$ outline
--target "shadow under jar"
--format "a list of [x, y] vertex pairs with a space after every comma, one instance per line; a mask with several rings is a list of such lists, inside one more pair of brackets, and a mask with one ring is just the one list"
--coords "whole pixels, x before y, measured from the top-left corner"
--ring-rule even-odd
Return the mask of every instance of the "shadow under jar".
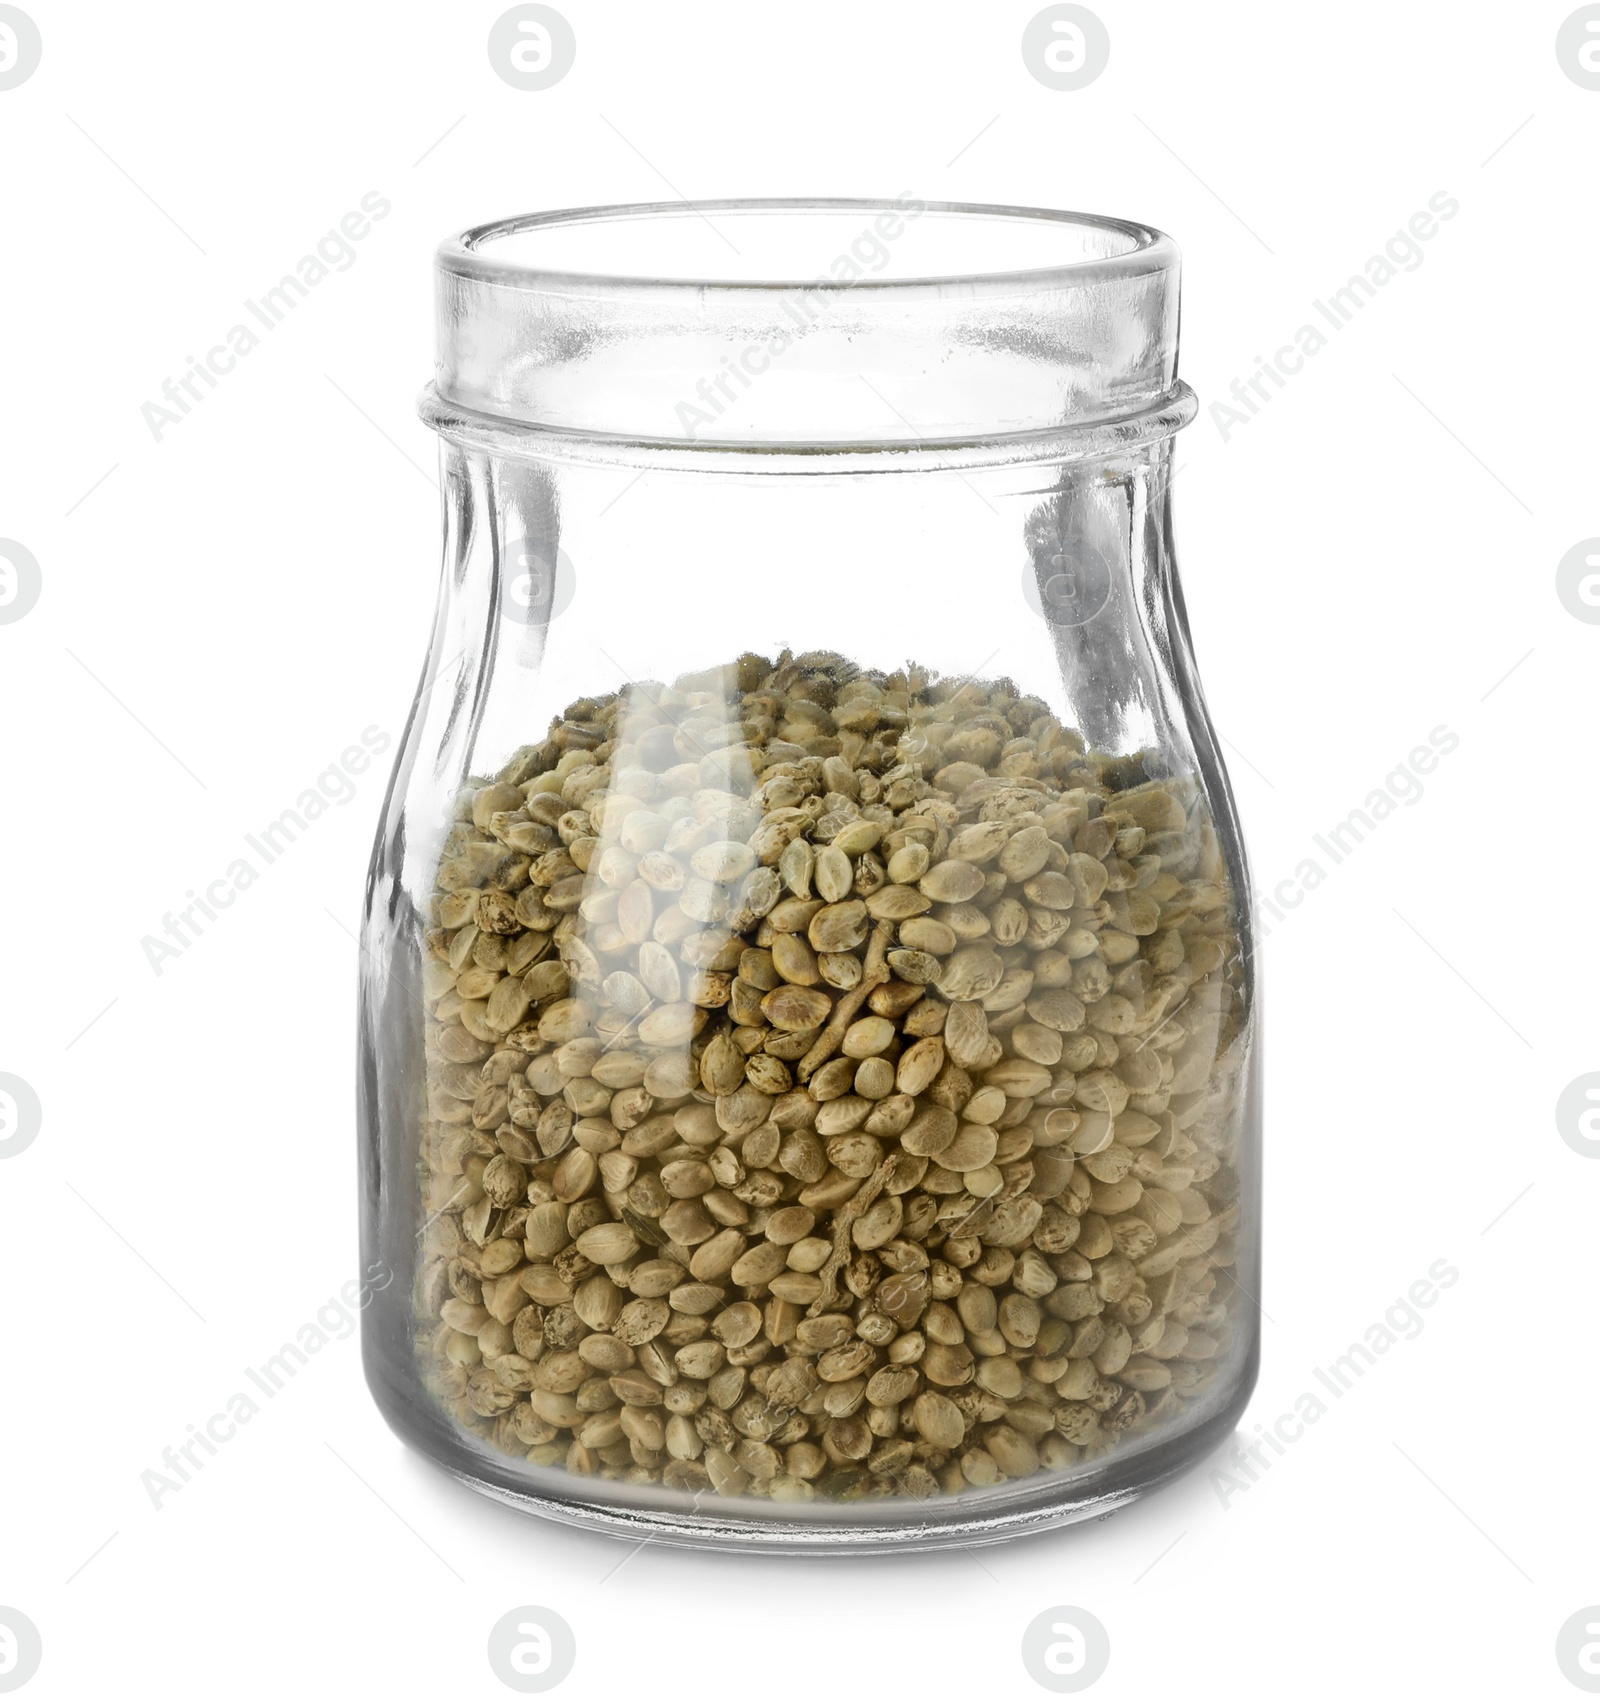
[[364, 1258], [394, 1273], [364, 1313], [365, 1371], [383, 1414], [406, 1441], [478, 1490], [540, 1515], [665, 1542], [824, 1552], [986, 1541], [1108, 1512], [1193, 1464], [1237, 1422], [1257, 1368], [1258, 1084], [1249, 898], [1234, 809], [1194, 672], [1168, 524], [1173, 435], [1196, 405], [1176, 376], [1179, 258], [1165, 235], [1111, 218], [900, 202], [734, 202], [593, 209], [514, 219], [447, 240], [438, 254], [438, 370], [422, 412], [441, 437], [445, 563], [434, 633], [370, 870], [363, 953], [360, 1079]]

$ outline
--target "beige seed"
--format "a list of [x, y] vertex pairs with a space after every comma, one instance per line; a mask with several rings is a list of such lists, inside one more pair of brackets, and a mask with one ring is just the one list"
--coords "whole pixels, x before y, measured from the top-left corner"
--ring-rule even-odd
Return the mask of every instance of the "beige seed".
[[868, 1403], [880, 1408], [891, 1408], [897, 1406], [913, 1393], [920, 1378], [914, 1369], [906, 1366], [888, 1365], [877, 1370], [868, 1381], [865, 1393]]
[[572, 1301], [573, 1310], [585, 1325], [598, 1330], [610, 1328], [617, 1319], [624, 1305], [624, 1295], [607, 1275], [600, 1274], [584, 1280], [573, 1294]]
[[918, 888], [933, 901], [944, 903], [961, 903], [969, 901], [984, 888], [984, 875], [978, 867], [968, 861], [947, 859], [931, 867], [919, 881]]
[[1077, 1032], [1085, 1023], [1086, 1011], [1083, 1002], [1062, 987], [1033, 993], [1027, 1000], [1026, 1007], [1031, 1020], [1048, 1029], [1061, 1033]]
[[868, 1016], [852, 1023], [846, 1030], [840, 1046], [845, 1056], [861, 1059], [882, 1053], [896, 1038], [896, 1030], [892, 1021], [879, 1016]]
[[873, 1297], [879, 1310], [903, 1326], [913, 1326], [929, 1301], [930, 1281], [928, 1274], [921, 1270], [910, 1270], [890, 1276], [880, 1283]]
[[806, 1236], [814, 1225], [815, 1217], [810, 1209], [797, 1206], [789, 1206], [775, 1211], [767, 1220], [766, 1233], [770, 1241], [787, 1246], [795, 1243]]
[[1004, 1114], [1008, 1105], [1008, 1100], [1004, 1092], [995, 1086], [987, 1084], [972, 1095], [962, 1112], [963, 1119], [976, 1124], [993, 1125]]
[[804, 838], [797, 838], [783, 849], [778, 862], [778, 871], [784, 885], [796, 898], [809, 899], [814, 861], [813, 847]]
[[819, 899], [790, 898], [780, 901], [767, 915], [767, 924], [776, 933], [793, 933], [805, 931], [811, 919], [825, 904]]
[[605, 1222], [582, 1233], [576, 1241], [576, 1248], [589, 1260], [603, 1266], [626, 1261], [638, 1252], [639, 1242], [633, 1231], [621, 1222]]
[[937, 1385], [948, 1387], [958, 1387], [971, 1381], [975, 1372], [972, 1352], [963, 1344], [949, 1344], [935, 1343], [929, 1345], [922, 1359], [921, 1368], [928, 1380]]
[[703, 1017], [700, 1010], [688, 1003], [660, 1005], [645, 1016], [637, 1028], [642, 1042], [653, 1047], [675, 1047], [687, 1043], [694, 1033], [698, 1022]]
[[673, 1360], [678, 1372], [691, 1379], [698, 1380], [708, 1380], [721, 1368], [725, 1360], [725, 1347], [715, 1339], [703, 1339], [682, 1347], [675, 1354]]
[[762, 1322], [762, 1313], [754, 1302], [736, 1303], [716, 1316], [712, 1322], [712, 1333], [727, 1347], [738, 1347], [749, 1343], [759, 1333]]
[[995, 1329], [997, 1317], [997, 1303], [993, 1289], [975, 1282], [969, 1282], [963, 1288], [957, 1299], [957, 1311], [965, 1328], [970, 1332], [989, 1333]]
[[956, 948], [958, 939], [952, 928], [943, 921], [923, 915], [904, 920], [899, 927], [899, 937], [902, 945], [908, 949], [939, 956], [946, 955]]
[[896, 1071], [896, 1089], [915, 1098], [932, 1083], [944, 1064], [945, 1044], [941, 1037], [929, 1037], [917, 1041], [902, 1053]]
[[708, 844], [695, 851], [691, 858], [691, 867], [699, 877], [715, 883], [730, 883], [742, 877], [756, 865], [755, 853], [746, 844], [730, 841], [720, 841]]
[[1031, 1350], [1038, 1339], [1042, 1318], [1038, 1304], [1027, 1296], [1014, 1292], [1005, 1297], [998, 1306], [997, 1324], [1005, 1339], [1019, 1350]]
[[949, 856], [968, 862], [983, 863], [993, 859], [1001, 850], [1009, 835], [1009, 828], [1002, 821], [989, 821], [963, 827], [951, 837], [948, 849]]
[[743, 1235], [730, 1226], [714, 1236], [696, 1249], [690, 1261], [690, 1272], [697, 1281], [716, 1281], [728, 1275], [744, 1250], [745, 1242]]
[[856, 1339], [823, 1352], [818, 1358], [816, 1366], [819, 1378], [828, 1383], [844, 1383], [855, 1379], [870, 1370], [876, 1355], [874, 1348], [866, 1340]]
[[660, 1170], [660, 1182], [668, 1195], [677, 1198], [698, 1197], [713, 1189], [717, 1181], [712, 1169], [706, 1162], [690, 1158], [666, 1163]]
[[964, 1068], [977, 1067], [986, 1055], [990, 1039], [986, 1013], [979, 1002], [968, 1000], [952, 1001], [946, 1020], [942, 1042], [952, 1061]]
[[990, 1430], [983, 1442], [1001, 1472], [1010, 1478], [1024, 1478], [1038, 1471], [1040, 1464], [1039, 1454], [1032, 1441], [1006, 1425], [1000, 1425]]
[[848, 856], [837, 847], [830, 845], [817, 852], [813, 873], [813, 881], [817, 894], [830, 904], [841, 903], [849, 894], [854, 878], [854, 869]]
[[886, 1244], [898, 1234], [903, 1220], [904, 1207], [900, 1197], [891, 1195], [880, 1198], [851, 1224], [851, 1239], [857, 1248], [864, 1251], [874, 1250]]
[[1105, 891], [1109, 876], [1106, 868], [1095, 856], [1082, 853], [1074, 853], [1068, 856], [1067, 873], [1075, 888], [1079, 906], [1092, 907]]
[[906, 884], [886, 884], [865, 897], [868, 914], [875, 920], [889, 920], [909, 925], [925, 913], [932, 904], [926, 895]]
[[988, 1070], [985, 1075], [985, 1085], [997, 1088], [1012, 1100], [1032, 1100], [1051, 1084], [1051, 1074], [1048, 1068], [1020, 1057], [1003, 1061]]
[[685, 1279], [687, 1271], [676, 1262], [665, 1260], [652, 1260], [637, 1265], [629, 1274], [629, 1290], [639, 1297], [649, 1298], [664, 1296]]
[[876, 847], [883, 837], [883, 825], [871, 820], [859, 819], [844, 827], [835, 837], [833, 845], [846, 855], [852, 857], [862, 855]]
[[747, 1251], [732, 1265], [731, 1276], [733, 1283], [742, 1287], [752, 1287], [764, 1285], [782, 1272], [787, 1265], [787, 1251], [785, 1246], [763, 1241]]
[[804, 1273], [813, 1273], [826, 1262], [832, 1248], [830, 1240], [819, 1237], [805, 1237], [791, 1244], [788, 1251], [787, 1264], [793, 1270]]
[[913, 843], [902, 846], [891, 855], [886, 868], [889, 879], [898, 884], [914, 883], [925, 873], [929, 865], [929, 854], [925, 845]]
[[960, 1409], [948, 1398], [937, 1392], [927, 1391], [918, 1396], [912, 1406], [912, 1418], [918, 1433], [927, 1443], [946, 1450], [954, 1450], [961, 1444], [965, 1431], [965, 1424]]
[[928, 1152], [938, 1166], [950, 1172], [965, 1173], [984, 1168], [993, 1160], [999, 1137], [991, 1127], [972, 1124], [962, 1126], [953, 1140], [940, 1150]]
[[1045, 867], [1049, 859], [1050, 847], [1049, 837], [1043, 826], [1027, 826], [1011, 836], [1000, 852], [998, 864], [1001, 871], [1014, 883], [1023, 883]]
[[1061, 1062], [1063, 1050], [1062, 1034], [1028, 1021], [1012, 1027], [1009, 1035], [1012, 1046], [1020, 1055], [1051, 1069]]
[[985, 946], [973, 945], [958, 949], [943, 962], [937, 982], [941, 993], [953, 1003], [964, 1000], [982, 998], [998, 986], [1005, 972], [1005, 963], [999, 954]]
[[[802, 1306], [812, 1304], [822, 1293], [824, 1287], [814, 1271], [791, 1270], [778, 1275], [769, 1282], [768, 1289], [774, 1297], [793, 1304]], [[824, 1261], [831, 1248], [824, 1240]]]
[[978, 1363], [975, 1374], [975, 1383], [996, 1396], [1009, 1401], [1020, 1394], [1023, 1383], [1022, 1370], [1015, 1360], [1007, 1355], [986, 1357]]
[[724, 1301], [724, 1293], [719, 1285], [694, 1281], [674, 1287], [667, 1299], [673, 1312], [696, 1316], [705, 1314], [716, 1309]]
[[746, 1059], [728, 1032], [721, 1032], [707, 1045], [700, 1062], [700, 1080], [706, 1089], [718, 1095], [728, 1094], [737, 1089], [744, 1077]]

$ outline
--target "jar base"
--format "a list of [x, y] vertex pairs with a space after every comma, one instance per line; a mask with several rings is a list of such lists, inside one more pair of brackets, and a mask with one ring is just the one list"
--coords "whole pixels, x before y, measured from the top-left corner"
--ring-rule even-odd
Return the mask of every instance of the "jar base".
[[[1180, 1434], [1151, 1433], [1149, 1446], [1107, 1459], [1097, 1470], [1063, 1476], [1053, 1491], [1034, 1479], [982, 1494], [934, 1499], [920, 1516], [874, 1514], [875, 1505], [815, 1505], [815, 1519], [784, 1506], [761, 1504], [764, 1514], [719, 1512], [724, 1501], [708, 1493], [689, 1510], [636, 1503], [597, 1501], [593, 1481], [582, 1498], [562, 1494], [567, 1479], [525, 1485], [491, 1454], [468, 1451], [452, 1433], [443, 1455], [438, 1442], [444, 1430], [402, 1398], [397, 1405], [372, 1386], [387, 1421], [409, 1447], [477, 1493], [530, 1516], [628, 1541], [688, 1550], [726, 1550], [765, 1555], [865, 1555], [992, 1545], [1108, 1516], [1191, 1471], [1224, 1441], [1237, 1424], [1254, 1389], [1257, 1365], [1252, 1356], [1215, 1412]], [[471, 1469], [452, 1460], [450, 1452], [474, 1458]]]

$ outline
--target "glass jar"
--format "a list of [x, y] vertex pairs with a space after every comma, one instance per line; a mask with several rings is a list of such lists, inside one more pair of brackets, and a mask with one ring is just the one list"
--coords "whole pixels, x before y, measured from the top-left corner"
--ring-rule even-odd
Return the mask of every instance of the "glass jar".
[[1117, 219], [900, 200], [738, 202], [589, 209], [508, 220], [443, 243], [438, 256], [438, 369], [421, 409], [441, 438], [445, 569], [429, 651], [368, 878], [361, 1022], [363, 1257], [396, 1273], [364, 1312], [365, 1369], [382, 1412], [403, 1439], [477, 1489], [540, 1515], [664, 1541], [826, 1551], [985, 1540], [1108, 1512], [1195, 1463], [1236, 1423], [1257, 1371], [1258, 1097], [1250, 905], [1235, 812], [1197, 681], [1172, 555], [1172, 436], [1196, 408], [1176, 373], [1180, 260], [1168, 237]]

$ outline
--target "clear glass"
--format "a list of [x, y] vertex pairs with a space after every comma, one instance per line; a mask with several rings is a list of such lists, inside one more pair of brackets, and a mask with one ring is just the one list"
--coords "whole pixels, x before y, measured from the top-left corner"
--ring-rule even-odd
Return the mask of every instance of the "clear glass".
[[1107, 1512], [1193, 1464], [1234, 1425], [1254, 1383], [1258, 1343], [1258, 1041], [1246, 867], [1225, 774], [1203, 706], [1174, 568], [1169, 506], [1173, 434], [1195, 411], [1177, 375], [1178, 253], [1160, 233], [1112, 219], [898, 200], [597, 208], [485, 226], [439, 250], [439, 369], [422, 411], [441, 436], [445, 565], [433, 635], [370, 869], [363, 953], [360, 1080], [364, 1257], [398, 1273], [364, 1313], [365, 1370], [380, 1408], [403, 1439], [477, 1489], [535, 1513], [661, 1541], [837, 1551], [990, 1540]]

